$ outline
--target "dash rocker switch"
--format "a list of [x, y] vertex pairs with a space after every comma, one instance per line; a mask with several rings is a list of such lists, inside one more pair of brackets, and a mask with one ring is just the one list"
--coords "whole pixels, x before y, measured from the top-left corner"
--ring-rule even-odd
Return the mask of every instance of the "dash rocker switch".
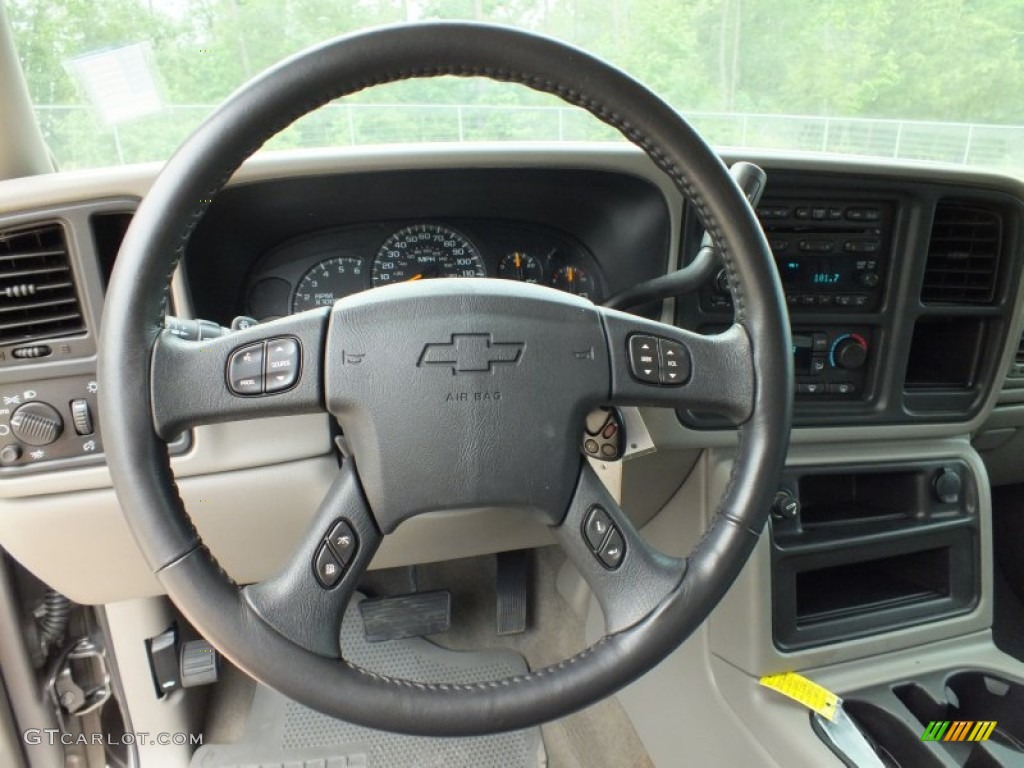
[[91, 410], [88, 402], [84, 399], [79, 398], [71, 401], [70, 406], [74, 428], [77, 434], [81, 436], [85, 436], [93, 434], [94, 430], [94, 425]]

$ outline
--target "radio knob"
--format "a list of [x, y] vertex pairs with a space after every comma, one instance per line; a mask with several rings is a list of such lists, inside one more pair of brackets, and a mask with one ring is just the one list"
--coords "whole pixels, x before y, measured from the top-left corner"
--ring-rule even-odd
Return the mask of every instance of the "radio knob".
[[56, 441], [63, 431], [63, 419], [57, 410], [49, 404], [42, 402], [29, 402], [19, 407], [11, 416], [10, 425], [11, 431], [21, 442], [33, 446], [46, 446]]
[[871, 271], [866, 271], [858, 273], [858, 282], [865, 288], [871, 289], [876, 287], [879, 285], [880, 279], [878, 273]]
[[847, 336], [837, 341], [833, 350], [832, 358], [835, 366], [843, 369], [852, 370], [858, 369], [864, 365], [867, 359], [868, 350], [867, 345], [862, 339], [852, 336]]

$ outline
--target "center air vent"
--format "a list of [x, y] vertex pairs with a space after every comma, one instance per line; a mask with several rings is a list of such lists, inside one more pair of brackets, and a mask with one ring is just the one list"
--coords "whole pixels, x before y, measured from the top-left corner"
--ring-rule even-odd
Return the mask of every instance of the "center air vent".
[[70, 265], [64, 231], [61, 225], [53, 223], [34, 227], [0, 232], [0, 345], [67, 335], [83, 331], [83, 319]]
[[925, 304], [990, 304], [994, 297], [999, 255], [1001, 248], [1001, 218], [990, 210], [959, 204], [939, 204], [936, 209], [929, 249], [921, 298]]

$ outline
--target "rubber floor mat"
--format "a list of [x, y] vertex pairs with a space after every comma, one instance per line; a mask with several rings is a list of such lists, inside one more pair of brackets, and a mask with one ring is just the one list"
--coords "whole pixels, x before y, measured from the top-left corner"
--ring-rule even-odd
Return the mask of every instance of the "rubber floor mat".
[[[539, 727], [491, 736], [452, 739], [413, 737], [368, 729], [325, 716], [290, 700], [267, 687], [258, 684], [242, 741], [230, 744], [206, 744], [194, 753], [191, 768], [448, 768], [500, 766], [507, 768], [526, 766], [543, 768], [547, 763]], [[358, 605], [362, 598], [356, 595], [347, 610], [341, 633], [342, 647], [348, 660], [372, 671], [419, 682], [470, 683], [526, 673], [527, 667], [524, 657], [512, 651], [492, 650], [472, 652], [449, 651], [419, 637], [370, 644], [366, 641]]]

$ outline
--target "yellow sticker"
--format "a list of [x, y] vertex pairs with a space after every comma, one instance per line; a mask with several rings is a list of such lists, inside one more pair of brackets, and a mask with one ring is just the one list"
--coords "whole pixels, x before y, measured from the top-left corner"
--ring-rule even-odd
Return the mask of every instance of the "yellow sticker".
[[834, 722], [841, 699], [835, 694], [797, 673], [785, 673], [776, 675], [765, 676], [760, 679], [760, 684], [796, 701], [829, 720]]

